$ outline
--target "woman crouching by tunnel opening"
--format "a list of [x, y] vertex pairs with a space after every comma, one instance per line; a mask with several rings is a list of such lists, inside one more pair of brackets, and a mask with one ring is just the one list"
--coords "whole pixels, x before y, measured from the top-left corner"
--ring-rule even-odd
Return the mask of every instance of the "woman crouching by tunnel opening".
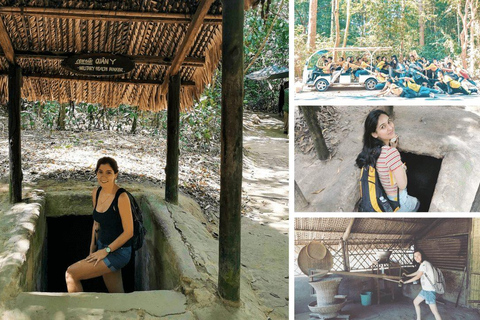
[[402, 276], [410, 277], [412, 278], [406, 281], [400, 280], [400, 283], [407, 284], [414, 282], [420, 279], [422, 289], [413, 302], [416, 312], [417, 320], [421, 320], [421, 311], [420, 304], [425, 300], [426, 303], [430, 308], [436, 320], [442, 320], [437, 307], [436, 302], [436, 292], [435, 288], [433, 284], [434, 278], [434, 271], [431, 263], [426, 260], [426, 256], [422, 250], [415, 250], [414, 255], [414, 261], [420, 265], [417, 271], [413, 273], [409, 274], [403, 273]]
[[406, 165], [402, 162], [400, 154], [397, 148], [399, 142], [399, 138], [395, 132], [395, 127], [393, 122], [385, 111], [381, 110], [373, 110], [368, 115], [365, 121], [364, 127], [363, 146], [361, 153], [357, 156], [356, 165], [360, 168], [370, 166], [376, 169], [382, 186], [390, 200], [395, 201], [399, 201], [400, 205], [398, 212], [416, 212], [419, 208], [420, 204], [417, 198], [408, 195], [407, 190], [407, 184]]
[[109, 157], [104, 157], [98, 160], [95, 171], [100, 186], [92, 191], [93, 211], [93, 221], [92, 235], [89, 256], [69, 266], [66, 272], [66, 282], [68, 292], [83, 292], [81, 281], [102, 276], [109, 293], [124, 293], [121, 269], [130, 261], [132, 251], [131, 240], [134, 234], [132, 213], [129, 198], [126, 192], [117, 185], [115, 181], [118, 176], [118, 167], [116, 161]]

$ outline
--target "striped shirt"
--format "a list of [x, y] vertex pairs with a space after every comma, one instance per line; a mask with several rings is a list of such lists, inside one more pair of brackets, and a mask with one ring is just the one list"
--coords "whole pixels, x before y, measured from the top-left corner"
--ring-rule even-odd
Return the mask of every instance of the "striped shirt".
[[401, 157], [399, 152], [396, 148], [388, 146], [383, 146], [380, 154], [376, 164], [376, 168], [382, 185], [388, 195], [397, 196], [397, 184], [393, 176], [392, 172], [403, 164], [401, 160]]

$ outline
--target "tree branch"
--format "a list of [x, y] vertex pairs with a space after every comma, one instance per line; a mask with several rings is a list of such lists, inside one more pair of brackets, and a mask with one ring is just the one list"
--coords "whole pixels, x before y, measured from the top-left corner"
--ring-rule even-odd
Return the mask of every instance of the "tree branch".
[[250, 63], [249, 64], [244, 70], [244, 74], [246, 74], [249, 68], [253, 65], [260, 54], [263, 50], [271, 32], [279, 15], [279, 14], [283, 8], [284, 0], [282, 0], [277, 14], [274, 18], [270, 27], [262, 43], [257, 52]]

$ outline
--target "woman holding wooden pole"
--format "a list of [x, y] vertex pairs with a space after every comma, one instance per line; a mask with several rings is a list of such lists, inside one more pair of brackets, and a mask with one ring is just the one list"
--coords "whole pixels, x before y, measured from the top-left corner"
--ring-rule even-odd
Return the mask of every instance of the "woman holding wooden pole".
[[421, 311], [420, 304], [425, 300], [426, 303], [430, 308], [436, 320], [440, 320], [442, 319], [439, 313], [436, 303], [436, 295], [435, 288], [431, 282], [434, 278], [434, 273], [432, 265], [430, 262], [426, 261], [426, 257], [422, 250], [416, 250], [414, 253], [414, 260], [420, 264], [419, 268], [416, 272], [409, 274], [403, 274], [403, 276], [410, 277], [412, 278], [406, 281], [400, 280], [400, 283], [406, 284], [411, 283], [420, 279], [422, 289], [413, 302], [417, 316], [417, 320], [421, 320]]

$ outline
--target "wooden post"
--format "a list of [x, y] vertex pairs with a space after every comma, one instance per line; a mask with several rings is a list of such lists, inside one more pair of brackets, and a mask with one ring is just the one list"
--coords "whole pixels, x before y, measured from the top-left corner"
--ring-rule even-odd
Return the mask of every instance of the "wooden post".
[[319, 124], [317, 119], [317, 115], [318, 107], [310, 106], [300, 106], [299, 108], [303, 114], [311, 135], [314, 143], [315, 149], [320, 160], [326, 160], [329, 156], [329, 152], [327, 147], [322, 133], [322, 129]]
[[218, 289], [219, 296], [232, 305], [239, 306], [240, 300], [241, 214], [242, 161], [243, 133], [243, 97], [244, 93], [243, 72], [243, 57], [244, 1], [223, 0], [222, 41], [222, 105], [221, 138], [220, 216], [219, 235], [219, 266]]
[[174, 204], [178, 204], [178, 173], [179, 151], [179, 122], [180, 100], [180, 75], [178, 74], [170, 77], [168, 92], [167, 128], [167, 154], [166, 177], [165, 196], [165, 200]]
[[9, 192], [11, 203], [17, 203], [22, 201], [22, 184], [23, 176], [21, 166], [21, 84], [21, 67], [15, 64], [9, 64], [8, 85], [8, 111], [9, 145], [10, 182]]

